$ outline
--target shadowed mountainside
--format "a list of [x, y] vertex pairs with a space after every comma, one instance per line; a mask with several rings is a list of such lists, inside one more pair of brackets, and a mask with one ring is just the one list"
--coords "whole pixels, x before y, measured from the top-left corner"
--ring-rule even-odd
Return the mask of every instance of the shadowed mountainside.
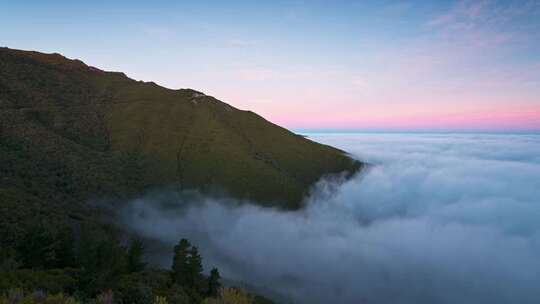
[[210, 96], [190, 89], [171, 90], [152, 83], [136, 81], [119, 72], [106, 72], [60, 55], [0, 48], [0, 199], [12, 198], [63, 204], [107, 196], [119, 197], [135, 195], [151, 188], [167, 186], [211, 192], [225, 193], [233, 197], [251, 200], [263, 205], [291, 209], [299, 208], [310, 186], [322, 176], [346, 171], [352, 173], [358, 171], [362, 164], [351, 159], [343, 151], [313, 142], [267, 121], [253, 112], [239, 110]]

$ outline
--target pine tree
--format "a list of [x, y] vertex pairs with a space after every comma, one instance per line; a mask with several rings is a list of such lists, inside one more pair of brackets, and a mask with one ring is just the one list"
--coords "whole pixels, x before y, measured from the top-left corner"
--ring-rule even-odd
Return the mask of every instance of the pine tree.
[[81, 273], [79, 281], [81, 288], [84, 292], [93, 294], [110, 288], [110, 282], [114, 282], [118, 280], [121, 275], [126, 273], [127, 265], [127, 254], [126, 250], [115, 238], [103, 233], [101, 230], [95, 230], [91, 227], [83, 227], [81, 234], [80, 244], [81, 244], [78, 254], [77, 261], [81, 269]]
[[127, 264], [128, 272], [139, 272], [145, 269], [146, 265], [143, 260], [144, 250], [143, 244], [141, 240], [136, 238], [132, 240], [128, 249], [127, 254]]
[[58, 233], [56, 237], [55, 244], [54, 246], [57, 258], [57, 262], [56, 267], [60, 268], [71, 267], [75, 266], [75, 257], [74, 244], [75, 240], [71, 228], [66, 228]]
[[187, 282], [189, 287], [195, 288], [199, 287], [200, 283], [203, 281], [203, 276], [202, 271], [203, 273], [202, 259], [200, 255], [196, 246], [193, 246], [190, 251], [190, 256], [189, 254], [187, 262], [188, 270], [188, 280]]
[[213, 268], [210, 273], [210, 275], [208, 278], [208, 290], [207, 295], [210, 297], [216, 297], [218, 294], [219, 289], [221, 286], [220, 280], [221, 278], [220, 274], [217, 268]]
[[188, 255], [190, 252], [191, 243], [186, 239], [181, 239], [178, 244], [174, 248], [174, 254], [172, 268], [173, 274], [173, 278], [174, 282], [180, 285], [185, 285], [188, 280]]

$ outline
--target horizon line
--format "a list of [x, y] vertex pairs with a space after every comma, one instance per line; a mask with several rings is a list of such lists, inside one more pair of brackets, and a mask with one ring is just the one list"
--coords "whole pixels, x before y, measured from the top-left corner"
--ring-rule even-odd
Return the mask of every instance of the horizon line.
[[339, 134], [350, 134], [371, 133], [375, 134], [380, 133], [380, 134], [385, 133], [404, 134], [413, 133], [420, 134], [418, 133], [429, 134], [498, 134], [502, 135], [506, 134], [511, 135], [540, 135], [540, 130], [491, 130], [487, 129], [483, 130], [455, 130], [451, 129], [443, 130], [414, 129], [406, 129], [402, 130], [392, 129], [359, 129], [315, 128], [291, 128], [290, 131], [299, 134], [304, 133]]

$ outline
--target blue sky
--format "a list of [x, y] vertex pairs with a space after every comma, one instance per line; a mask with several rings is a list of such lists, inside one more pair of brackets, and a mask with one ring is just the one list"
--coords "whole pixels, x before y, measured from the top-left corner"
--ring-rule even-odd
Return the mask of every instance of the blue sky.
[[156, 82], [170, 88], [193, 88], [207, 93], [241, 108], [256, 111], [270, 120], [291, 128], [434, 130], [540, 130], [540, 1], [188, 1], [0, 1], [0, 45], [16, 48], [60, 53], [104, 69], [124, 71], [132, 78]]

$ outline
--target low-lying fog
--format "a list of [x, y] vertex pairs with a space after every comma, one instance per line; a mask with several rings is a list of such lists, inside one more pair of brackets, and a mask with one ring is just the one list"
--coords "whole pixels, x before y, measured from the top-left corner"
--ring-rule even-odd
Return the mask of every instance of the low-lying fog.
[[246, 205], [238, 206], [232, 201], [163, 193], [152, 194], [132, 202], [120, 212], [120, 218], [130, 229], [146, 238], [161, 242], [168, 249], [156, 259], [165, 267], [169, 267], [171, 247], [184, 236], [200, 247], [206, 267], [217, 266], [225, 277], [259, 286], [264, 292], [279, 294], [300, 303], [536, 303], [540, 298], [540, 135], [488, 135], [354, 134], [308, 134], [311, 139], [339, 147], [374, 165], [368, 173], [342, 185], [334, 196], [328, 197], [324, 180], [314, 189], [307, 208], [298, 212], [283, 212]]

